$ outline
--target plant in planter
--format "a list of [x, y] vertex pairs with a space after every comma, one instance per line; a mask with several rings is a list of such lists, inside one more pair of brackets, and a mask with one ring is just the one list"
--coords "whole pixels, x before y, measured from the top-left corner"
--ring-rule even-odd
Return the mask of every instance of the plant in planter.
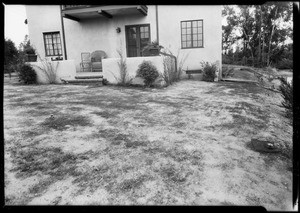
[[26, 61], [29, 62], [33, 62], [37, 61], [37, 56], [35, 50], [32, 46], [27, 46], [24, 51], [26, 55]]
[[159, 45], [160, 44], [156, 41], [153, 41], [149, 43], [143, 48], [142, 53], [143, 56], [158, 56], [161, 49], [164, 48], [163, 46]]

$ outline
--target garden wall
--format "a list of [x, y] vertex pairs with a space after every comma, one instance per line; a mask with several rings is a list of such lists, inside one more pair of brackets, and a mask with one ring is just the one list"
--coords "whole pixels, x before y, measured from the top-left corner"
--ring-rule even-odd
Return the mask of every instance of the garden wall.
[[[57, 65], [56, 75], [56, 78], [55, 83], [61, 83], [63, 82], [59, 79], [62, 78], [75, 79], [76, 71], [74, 60], [65, 60], [61, 61], [49, 61], [49, 63], [51, 63], [54, 70]], [[43, 65], [43, 62], [29, 62], [27, 63], [31, 64], [33, 68], [37, 74], [37, 82], [42, 84], [46, 84], [49, 83], [49, 79], [47, 77], [46, 73], [38, 67], [42, 67], [40, 68], [46, 67], [44, 63]], [[58, 62], [58, 66], [57, 64]]]
[[[143, 79], [138, 77], [135, 77], [138, 69], [138, 67], [144, 60], [149, 61], [151, 61], [153, 64], [157, 69], [159, 73], [164, 73], [163, 57], [159, 56], [152, 56], [150, 57], [138, 57], [126, 58], [127, 71], [128, 71], [129, 78], [133, 78], [132, 83], [132, 84], [143, 85]], [[120, 78], [120, 70], [119, 66], [120, 58], [106, 58], [108, 59], [103, 59], [103, 78], [107, 79], [110, 83], [115, 84], [119, 83], [117, 82], [119, 81], [115, 78]], [[156, 80], [155, 84], [163, 84], [163, 83], [160, 78]]]

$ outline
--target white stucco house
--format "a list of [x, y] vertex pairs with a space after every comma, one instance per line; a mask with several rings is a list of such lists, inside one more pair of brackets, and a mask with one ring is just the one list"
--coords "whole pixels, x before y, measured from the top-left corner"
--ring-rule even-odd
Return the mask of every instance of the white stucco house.
[[[149, 42], [156, 41], [165, 48], [171, 51], [175, 56], [179, 55], [178, 62], [182, 57], [187, 56], [183, 67], [190, 70], [199, 69], [201, 61], [217, 62], [221, 68], [222, 39], [221, 10], [221, 6], [196, 5], [90, 5], [26, 5], [26, 10], [29, 34], [30, 41], [42, 58], [50, 58], [54, 59], [58, 57], [62, 59], [61, 64], [65, 64], [68, 69], [61, 69], [61, 76], [67, 76], [72, 77], [81, 72], [82, 53], [91, 53], [97, 50], [102, 50], [107, 54], [107, 58], [103, 60], [102, 64], [103, 68], [103, 77], [113, 82], [113, 77], [109, 74], [119, 68], [117, 63], [119, 56], [117, 50], [121, 50], [127, 61], [127, 65], [129, 72], [135, 72], [139, 63], [146, 59], [142, 55], [142, 49]], [[159, 70], [163, 69], [162, 56], [150, 56], [146, 60], [152, 60]]]

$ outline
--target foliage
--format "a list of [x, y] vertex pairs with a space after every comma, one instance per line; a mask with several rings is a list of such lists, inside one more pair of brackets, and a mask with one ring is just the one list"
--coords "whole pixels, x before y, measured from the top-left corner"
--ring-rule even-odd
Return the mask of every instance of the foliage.
[[179, 57], [180, 50], [178, 50], [176, 58], [176, 69], [175, 66], [175, 60], [174, 60], [175, 55], [170, 51], [170, 50], [166, 49], [162, 52], [173, 56], [174, 56], [174, 57], [166, 56], [165, 55], [163, 63], [164, 65], [164, 72], [162, 75], [163, 78], [167, 84], [167, 85], [171, 85], [172, 83], [177, 82], [180, 80], [183, 70], [183, 66], [188, 56], [188, 54], [183, 56], [184, 57]]
[[154, 55], [150, 53], [151, 48], [152, 49], [156, 49], [158, 50], [156, 55], [159, 55], [159, 53], [161, 50], [162, 48], [163, 50], [163, 46], [159, 45], [160, 44], [156, 41], [151, 41], [153, 42], [149, 42], [142, 50], [142, 52], [143, 56], [147, 56]]
[[36, 73], [33, 68], [29, 65], [27, 64], [23, 64], [20, 69], [18, 73], [18, 76], [21, 81], [23, 81], [23, 83], [28, 84], [35, 84], [37, 81], [37, 77]]
[[[55, 62], [53, 62], [46, 58], [44, 59], [42, 59], [38, 54], [39, 60], [41, 62], [42, 66], [34, 65], [33, 66], [37, 67], [39, 69], [43, 72], [47, 79], [50, 84], [54, 84], [56, 83], [57, 75], [57, 69], [59, 65], [60, 62], [59, 61]], [[55, 67], [54, 64], [54, 63], [56, 63]]]
[[102, 83], [104, 85], [108, 85], [109, 83], [109, 81], [105, 78], [103, 78]]
[[222, 78], [232, 77], [234, 73], [234, 68], [226, 67], [222, 67]]
[[[227, 55], [232, 48], [234, 43], [242, 43], [242, 48], [237, 51], [242, 53], [242, 57], [239, 57], [239, 60], [233, 60], [234, 64], [245, 63], [241, 60], [245, 57], [247, 58], [247, 65], [258, 66], [256, 67], [268, 66], [278, 61], [276, 58], [283, 57], [279, 55], [283, 52], [278, 51], [278, 46], [286, 47], [285, 41], [289, 38], [292, 39], [292, 2], [268, 2], [262, 5], [250, 5], [224, 6], [222, 13], [225, 18], [226, 18], [227, 24], [222, 26], [223, 34], [223, 52]], [[291, 57], [290, 60], [294, 60]]]
[[118, 84], [119, 85], [124, 86], [129, 85], [132, 80], [129, 75], [128, 72], [127, 68], [126, 59], [123, 55], [122, 53], [122, 49], [120, 48], [117, 52], [120, 57], [120, 59], [118, 63], [119, 69], [120, 78], [116, 76], [112, 73], [116, 80], [117, 80]]
[[138, 70], [137, 71], [137, 77], [142, 77], [144, 80], [145, 86], [150, 87], [154, 82], [159, 75], [157, 68], [153, 65], [151, 61], [143, 61], [139, 66]]
[[287, 82], [288, 81], [284, 78], [280, 78], [281, 84], [279, 88], [280, 93], [283, 98], [283, 99], [282, 103], [281, 101], [282, 107], [286, 109], [286, 116], [291, 119], [293, 118], [293, 79], [291, 83], [291, 84]]
[[201, 62], [201, 64], [203, 71], [203, 81], [211, 82], [215, 81], [214, 80], [217, 76], [216, 77], [216, 73], [218, 69], [218, 68], [216, 64], [217, 63]]
[[275, 65], [277, 69], [293, 69], [293, 62], [292, 60], [283, 58], [282, 60], [278, 61]]
[[24, 41], [19, 45], [19, 51], [24, 53], [27, 54], [36, 54], [36, 52], [35, 48], [31, 45], [28, 35], [25, 35]]
[[9, 39], [5, 39], [4, 46], [4, 73], [10, 73], [15, 71], [15, 65], [17, 61], [19, 54], [17, 49], [15, 46], [14, 42]]

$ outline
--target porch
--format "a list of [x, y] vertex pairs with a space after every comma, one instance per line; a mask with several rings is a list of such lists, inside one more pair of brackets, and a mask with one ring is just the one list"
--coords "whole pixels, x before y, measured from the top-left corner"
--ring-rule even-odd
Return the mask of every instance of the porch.
[[148, 12], [148, 7], [145, 5], [62, 5], [61, 9], [62, 11], [62, 17], [70, 19], [79, 22], [83, 19], [91, 18], [95, 18], [102, 17], [110, 19], [116, 16], [130, 15], [139, 14], [145, 16], [147, 16]]

